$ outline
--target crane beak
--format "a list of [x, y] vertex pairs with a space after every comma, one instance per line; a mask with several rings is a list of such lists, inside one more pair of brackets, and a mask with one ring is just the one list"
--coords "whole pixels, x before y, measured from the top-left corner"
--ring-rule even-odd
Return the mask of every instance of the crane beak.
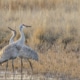
[[9, 27], [7, 28], [13, 31], [16, 31], [14, 30], [13, 29]]
[[7, 28], [13, 31], [13, 29], [9, 27]]
[[25, 25], [25, 27], [30, 27], [32, 26]]
[[28, 27], [32, 27], [24, 24], [23, 24], [23, 26]]

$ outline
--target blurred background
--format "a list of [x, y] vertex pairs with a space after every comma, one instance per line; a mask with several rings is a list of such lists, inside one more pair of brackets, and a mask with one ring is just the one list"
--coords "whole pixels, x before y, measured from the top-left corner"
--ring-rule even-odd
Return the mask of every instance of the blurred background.
[[[80, 79], [80, 41], [80, 0], [0, 0], [0, 49], [4, 48], [3, 47], [9, 43], [9, 40], [12, 34], [8, 28], [9, 26], [17, 31], [17, 35], [15, 39], [15, 40], [19, 39], [20, 35], [19, 32], [19, 28], [20, 24], [24, 24], [32, 26], [31, 28], [27, 28], [24, 30], [26, 38], [26, 45], [30, 46], [31, 47], [38, 52], [39, 57], [42, 64], [42, 65], [32, 61], [34, 70], [34, 73], [45, 73], [43, 74], [49, 73], [60, 74], [64, 77], [70, 77], [74, 78], [72, 80], [76, 78], [76, 80], [79, 78]], [[23, 65], [25, 66], [23, 67], [28, 69], [30, 67], [27, 65]], [[20, 65], [18, 64], [14, 66], [16, 67], [14, 68], [19, 68]], [[35, 64], [37, 66], [37, 70], [35, 66]]]

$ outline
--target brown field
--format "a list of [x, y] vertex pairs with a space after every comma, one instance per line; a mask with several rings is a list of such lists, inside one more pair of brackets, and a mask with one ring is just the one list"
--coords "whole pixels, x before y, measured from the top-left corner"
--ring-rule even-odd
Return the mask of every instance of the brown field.
[[[40, 62], [31, 61], [33, 65], [34, 73], [42, 73], [44, 74], [49, 73], [53, 73], [57, 75], [57, 77], [60, 76], [56, 74], [66, 75], [63, 77], [67, 78], [67, 75], [75, 80], [80, 79], [80, 0], [0, 0], [0, 49], [1, 49], [6, 45], [7, 45], [11, 36], [11, 31], [7, 28], [10, 27], [18, 31], [15, 39], [16, 41], [19, 37], [19, 31], [18, 29], [20, 24], [24, 23], [25, 24], [33, 26], [24, 30], [26, 38], [26, 44], [30, 46], [38, 52]], [[28, 64], [24, 62], [24, 69], [30, 69], [29, 64]], [[15, 64], [15, 69], [17, 69], [20, 67], [20, 63], [16, 63]], [[16, 60], [19, 62], [20, 59], [17, 59], [14, 61], [16, 62]], [[9, 65], [11, 65], [11, 61], [10, 63]], [[4, 67], [5, 69], [5, 65], [3, 65]], [[8, 67], [11, 68], [10, 66]]]

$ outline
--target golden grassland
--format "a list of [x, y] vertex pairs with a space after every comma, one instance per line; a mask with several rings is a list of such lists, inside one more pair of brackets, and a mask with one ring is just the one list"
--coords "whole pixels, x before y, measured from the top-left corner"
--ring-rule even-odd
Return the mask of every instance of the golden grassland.
[[[70, 8], [69, 8], [71, 4], [71, 8], [76, 8], [75, 9], [80, 5], [78, 4], [80, 1], [79, 0], [75, 1], [77, 0], [5, 0], [7, 1], [3, 0], [0, 0], [0, 9], [4, 9], [2, 8], [9, 10], [10, 9], [11, 10], [15, 10], [13, 11], [21, 9], [25, 10], [28, 9], [35, 10], [33, 9], [37, 10], [42, 9], [40, 10], [45, 9], [46, 9], [46, 8], [50, 10], [50, 9], [54, 9], [54, 10], [59, 7], [62, 6], [62, 7], [66, 6], [70, 9]], [[67, 5], [68, 5], [69, 6], [67, 6]]]
[[[33, 26], [30, 28], [25, 28], [24, 33], [25, 31], [26, 40], [26, 44], [30, 46], [38, 52], [40, 62], [38, 63], [34, 61], [31, 61], [33, 65], [34, 73], [48, 73], [46, 72], [55, 73], [59, 73], [67, 75], [69, 75], [72, 77], [76, 77], [80, 78], [80, 40], [80, 8], [79, 10], [80, 4], [79, 6], [80, 2], [79, 0], [6, 0], [4, 3], [4, 0], [0, 0], [0, 48], [1, 48], [8, 44], [9, 40], [11, 36], [11, 31], [7, 28], [10, 27], [18, 31], [15, 40], [16, 40], [20, 37], [18, 27], [22, 23]], [[29, 68], [29, 64], [24, 63], [24, 68]], [[19, 68], [20, 64], [15, 63], [15, 68]], [[18, 58], [17, 63], [19, 60]]]
[[[0, 7], [1, 9], [5, 8], [5, 9], [18, 10], [19, 8], [24, 9], [32, 9], [30, 10], [37, 9], [45, 9], [45, 8], [49, 9], [54, 8], [59, 4], [65, 0], [5, 0], [7, 1], [3, 0], [0, 0]], [[70, 1], [68, 0], [71, 4], [72, 1]], [[5, 2], [4, 3], [4, 1], [5, 1]], [[66, 0], [66, 1], [67, 1], [67, 0]]]

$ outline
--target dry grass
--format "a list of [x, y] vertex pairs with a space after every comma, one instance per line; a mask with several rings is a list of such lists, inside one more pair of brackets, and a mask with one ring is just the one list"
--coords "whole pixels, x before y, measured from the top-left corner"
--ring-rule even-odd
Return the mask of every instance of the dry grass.
[[[75, 1], [76, 0], [64, 0], [66, 1], [62, 0], [5, 0], [7, 1], [3, 0], [0, 0], [0, 9], [4, 9], [2, 8], [9, 10], [17, 10], [21, 9], [25, 10], [30, 9], [32, 10], [37, 9], [35, 10], [42, 9], [50, 9], [48, 10], [53, 9], [54, 9], [58, 8], [58, 6], [66, 6], [67, 8], [71, 7], [70, 8], [75, 8], [76, 10], [78, 2], [80, 2], [79, 0]], [[70, 5], [71, 5], [71, 6], [70, 7]], [[71, 9], [69, 9], [69, 10], [70, 10]]]
[[[4, 0], [0, 0], [0, 8], [2, 9], [3, 8], [13, 10], [17, 10], [21, 8], [22, 9], [32, 9], [30, 10], [37, 9], [45, 9], [45, 8], [49, 9], [53, 8], [53, 10], [56, 6], [56, 5], [60, 4], [63, 0], [48, 0], [50, 1], [46, 0], [6, 0], [7, 1]], [[3, 2], [5, 1], [5, 3]]]
[[[0, 0], [0, 23], [1, 27], [0, 28], [0, 47], [2, 47], [8, 44], [9, 39], [11, 35], [10, 32], [7, 27], [11, 27], [17, 30], [18, 31], [18, 26], [23, 23], [26, 24], [33, 26], [31, 27], [33, 28], [28, 28], [24, 30], [26, 37], [26, 44], [30, 46], [37, 51], [39, 55], [40, 63], [39, 63], [32, 61], [33, 66], [34, 70], [34, 73], [46, 73], [48, 72], [53, 73], [57, 73], [69, 75], [73, 77], [77, 77], [80, 78], [80, 67], [79, 69], [80, 63], [80, 25], [80, 8], [79, 10], [80, 4], [79, 6], [80, 2], [79, 0], [58, 0], [20, 0], [6, 0], [4, 3], [4, 0]], [[20, 61], [16, 66], [16, 62], [15, 64], [15, 69], [19, 68], [20, 64]], [[29, 65], [25, 63], [24, 64], [24, 69], [27, 68], [28, 70], [29, 66]], [[19, 31], [16, 38], [15, 39], [15, 40], [19, 38]], [[18, 60], [15, 62], [19, 61], [19, 58]]]

